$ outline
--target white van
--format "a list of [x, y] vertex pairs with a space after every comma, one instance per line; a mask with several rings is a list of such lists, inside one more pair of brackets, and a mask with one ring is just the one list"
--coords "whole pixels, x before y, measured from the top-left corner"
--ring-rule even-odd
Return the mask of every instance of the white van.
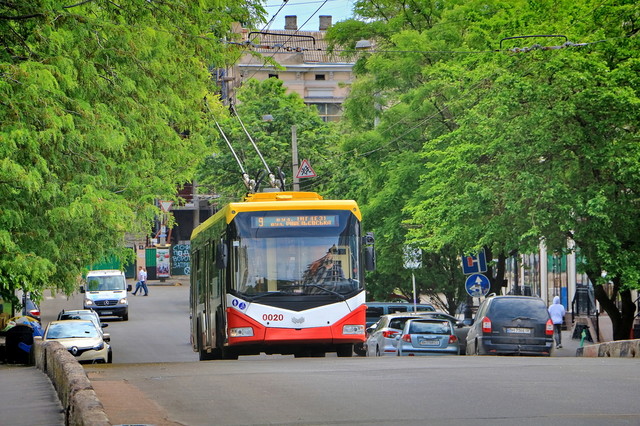
[[114, 316], [121, 317], [123, 321], [128, 321], [128, 305], [127, 292], [131, 290], [131, 285], [126, 282], [125, 274], [121, 271], [117, 270], [95, 270], [88, 273], [86, 277], [86, 288], [80, 285], [80, 292], [85, 293], [84, 304], [84, 308], [93, 310], [101, 316]]

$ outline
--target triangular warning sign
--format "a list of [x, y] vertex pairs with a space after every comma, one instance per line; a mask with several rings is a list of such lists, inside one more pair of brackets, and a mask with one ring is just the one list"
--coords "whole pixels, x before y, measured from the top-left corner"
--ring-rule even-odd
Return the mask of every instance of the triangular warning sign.
[[311, 167], [308, 161], [309, 160], [303, 160], [300, 166], [296, 175], [296, 178], [306, 178], [315, 177], [317, 176], [315, 172]]
[[160, 205], [162, 211], [167, 212], [171, 209], [173, 202], [174, 201], [159, 201]]

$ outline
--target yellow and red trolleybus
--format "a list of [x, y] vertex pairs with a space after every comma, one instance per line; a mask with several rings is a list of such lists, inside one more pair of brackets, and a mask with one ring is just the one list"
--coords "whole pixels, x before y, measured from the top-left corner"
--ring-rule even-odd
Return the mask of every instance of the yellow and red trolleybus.
[[354, 200], [324, 200], [320, 195], [310, 192], [265, 192], [248, 194], [244, 201], [228, 204], [194, 230], [191, 239], [191, 280], [190, 285], [191, 339], [194, 351], [198, 352], [201, 360], [214, 359], [236, 359], [239, 355], [270, 354], [293, 354], [297, 356], [322, 356], [327, 352], [336, 352], [338, 356], [351, 356], [354, 344], [365, 340], [365, 317], [364, 266], [372, 270], [374, 257], [370, 237], [363, 235], [361, 229], [361, 212]]

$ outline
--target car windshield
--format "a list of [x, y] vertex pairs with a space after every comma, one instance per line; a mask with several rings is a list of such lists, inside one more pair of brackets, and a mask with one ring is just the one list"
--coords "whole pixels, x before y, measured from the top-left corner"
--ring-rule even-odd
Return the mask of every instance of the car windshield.
[[406, 321], [411, 318], [395, 318], [390, 321], [388, 327], [394, 329], [401, 330], [403, 329], [406, 322]]
[[123, 276], [117, 275], [119, 276], [91, 276], [87, 278], [87, 286], [89, 291], [106, 291], [121, 290], [125, 290], [126, 286], [126, 282]]
[[94, 314], [88, 313], [64, 313], [59, 315], [59, 320], [85, 320], [92, 321], [95, 325], [99, 325], [99, 321], [97, 319]]
[[99, 335], [98, 331], [92, 322], [86, 322], [74, 322], [54, 323], [50, 324], [46, 334], [45, 339], [54, 339], [77, 338], [85, 338], [98, 337]]
[[548, 318], [548, 312], [544, 303], [540, 299], [532, 298], [505, 298], [494, 300], [491, 306], [491, 311], [489, 314], [492, 320], [511, 320], [516, 318], [531, 319], [545, 322]]
[[[234, 265], [234, 288], [239, 294], [254, 298], [282, 295], [290, 296], [333, 296], [342, 297], [362, 288], [359, 248], [359, 234], [358, 223], [349, 212], [333, 212], [323, 215], [314, 212], [314, 216], [296, 215], [289, 213], [285, 216], [270, 216], [263, 212], [240, 215], [236, 218], [237, 234], [232, 242]], [[294, 218], [300, 219], [297, 223]]]
[[409, 326], [408, 334], [451, 334], [451, 329], [449, 321], [412, 321]]

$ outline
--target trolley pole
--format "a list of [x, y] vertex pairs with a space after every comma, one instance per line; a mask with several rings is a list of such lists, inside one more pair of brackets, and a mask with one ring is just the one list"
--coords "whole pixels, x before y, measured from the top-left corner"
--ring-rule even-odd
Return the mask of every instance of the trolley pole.
[[292, 161], [293, 191], [300, 191], [299, 184], [299, 178], [297, 177], [299, 166], [297, 147], [297, 129], [296, 125], [291, 125], [292, 151]]

